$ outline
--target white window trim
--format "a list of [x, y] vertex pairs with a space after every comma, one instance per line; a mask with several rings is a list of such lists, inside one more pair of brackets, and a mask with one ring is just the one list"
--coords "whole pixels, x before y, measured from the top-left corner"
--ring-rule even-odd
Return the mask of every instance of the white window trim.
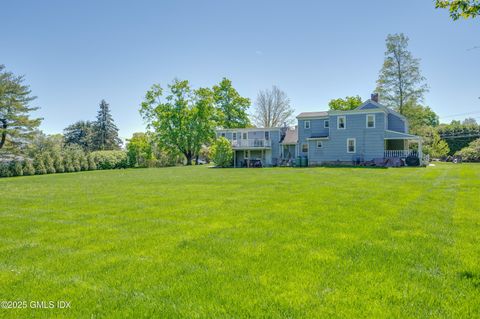
[[323, 147], [323, 142], [321, 141], [317, 141], [316, 144], [317, 149], [322, 149]]
[[[366, 128], [375, 128], [376, 126], [376, 118], [375, 114], [367, 114], [366, 117]], [[371, 127], [368, 126], [369, 120], [368, 120], [370, 116], [373, 116], [373, 126]]]
[[[338, 116], [337, 119], [337, 129], [342, 129], [346, 129], [346, 116]], [[343, 118], [344, 126], [343, 128], [340, 127], [340, 118]]]
[[[308, 153], [309, 147], [308, 143], [302, 143], [301, 148], [301, 152], [303, 153]], [[306, 152], [305, 152], [303, 146], [306, 145], [307, 147], [307, 148]]]
[[[329, 128], [329, 120], [325, 120], [324, 123], [324, 128]], [[328, 126], [326, 125], [328, 122]]]
[[[356, 153], [356, 138], [347, 138], [347, 153]], [[352, 141], [353, 141], [354, 150], [353, 151], [349, 151], [349, 142]]]
[[[304, 129], [310, 129], [311, 125], [310, 120], [305, 120], [304, 123]], [[307, 128], [307, 124], [308, 122], [308, 126]]]

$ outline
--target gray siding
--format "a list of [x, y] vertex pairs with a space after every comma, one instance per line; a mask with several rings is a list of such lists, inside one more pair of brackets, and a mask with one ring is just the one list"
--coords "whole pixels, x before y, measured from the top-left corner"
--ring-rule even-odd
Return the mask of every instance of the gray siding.
[[[368, 113], [362, 114], [346, 114], [346, 129], [337, 129], [337, 120], [339, 115], [334, 115], [330, 116], [330, 132], [328, 140], [322, 140], [323, 148], [317, 149], [317, 141], [308, 141], [309, 149], [308, 156], [311, 164], [320, 164], [324, 162], [338, 161], [349, 162], [358, 158], [365, 160], [371, 160], [375, 158], [382, 158], [384, 151], [384, 139], [385, 117], [383, 112], [379, 113], [369, 113], [375, 115], [375, 128], [366, 128], [366, 117]], [[347, 138], [356, 138], [356, 149], [355, 153], [347, 153]], [[306, 142], [306, 139], [301, 140]]]
[[395, 114], [391, 113], [388, 113], [388, 125], [387, 129], [390, 130], [404, 133], [408, 133], [407, 130], [408, 129], [405, 120]]

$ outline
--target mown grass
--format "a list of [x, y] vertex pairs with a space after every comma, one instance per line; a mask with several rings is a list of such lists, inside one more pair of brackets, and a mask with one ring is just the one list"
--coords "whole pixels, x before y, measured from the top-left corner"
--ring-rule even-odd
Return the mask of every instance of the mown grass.
[[432, 167], [376, 170], [356, 168], [254, 169], [211, 169], [203, 167], [103, 171], [0, 179], [0, 300], [64, 300], [72, 302], [70, 309], [0, 309], [0, 316], [26, 318], [64, 317], [69, 318], [129, 317], [238, 318], [252, 317], [273, 318], [467, 318], [480, 316], [480, 165], [463, 164]]

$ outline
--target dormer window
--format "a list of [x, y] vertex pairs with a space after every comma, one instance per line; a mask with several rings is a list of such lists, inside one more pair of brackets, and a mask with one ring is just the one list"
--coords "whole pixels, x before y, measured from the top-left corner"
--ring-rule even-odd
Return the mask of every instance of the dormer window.
[[369, 128], [375, 128], [375, 114], [367, 114], [366, 119], [366, 127]]
[[307, 120], [305, 121], [304, 122], [304, 128], [306, 129], [310, 129], [310, 122], [311, 121]]
[[345, 129], [346, 127], [346, 117], [344, 116], [338, 116], [337, 125], [337, 129]]

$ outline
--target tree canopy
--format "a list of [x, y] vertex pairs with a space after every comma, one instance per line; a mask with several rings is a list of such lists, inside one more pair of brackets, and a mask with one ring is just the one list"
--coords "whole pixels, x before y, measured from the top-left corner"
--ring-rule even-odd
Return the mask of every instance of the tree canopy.
[[250, 121], [247, 112], [247, 110], [251, 103], [250, 99], [243, 97], [233, 88], [232, 83], [229, 79], [223, 78], [221, 82], [217, 85], [213, 86], [214, 101], [216, 110], [215, 115], [215, 120], [218, 126], [224, 128], [244, 128], [250, 126]]
[[469, 18], [474, 18], [480, 14], [480, 0], [436, 0], [436, 8], [444, 8], [449, 10], [450, 15], [453, 20], [457, 20], [460, 18], [468, 19]]
[[94, 123], [90, 121], [79, 121], [64, 129], [64, 140], [66, 145], [71, 145], [75, 144], [80, 146], [83, 150], [88, 151], [95, 150], [94, 143]]
[[405, 111], [404, 106], [410, 101], [414, 103], [419, 103], [423, 101], [423, 97], [428, 88], [425, 82], [425, 78], [421, 75], [419, 59], [415, 58], [408, 50], [408, 44], [409, 38], [402, 33], [398, 34], [389, 34], [386, 39], [386, 46], [385, 59], [377, 81], [377, 91], [380, 95], [381, 103], [397, 111], [403, 115]]
[[343, 111], [356, 109], [358, 107], [363, 103], [361, 97], [357, 95], [358, 96], [348, 96], [343, 99], [341, 98], [333, 99], [328, 103], [330, 110], [339, 110]]
[[41, 118], [31, 118], [31, 113], [39, 108], [37, 107], [32, 107], [28, 104], [36, 98], [31, 95], [30, 86], [24, 85], [24, 76], [17, 76], [10, 72], [6, 71], [4, 65], [0, 65], [0, 150], [5, 147], [12, 152], [16, 152], [30, 140], [32, 139], [35, 131], [41, 122]]
[[147, 127], [155, 132], [155, 136], [158, 140], [161, 147], [166, 147], [170, 149], [177, 150], [185, 156], [187, 165], [191, 165], [194, 157], [198, 156], [202, 145], [211, 141], [216, 133], [214, 132], [215, 124], [213, 119], [214, 111], [214, 100], [212, 91], [207, 88], [202, 88], [192, 91], [188, 81], [175, 79], [172, 83], [168, 85], [168, 93], [163, 99], [164, 91], [160, 85], [156, 84], [147, 92], [144, 100], [141, 105], [140, 113], [147, 123]]

